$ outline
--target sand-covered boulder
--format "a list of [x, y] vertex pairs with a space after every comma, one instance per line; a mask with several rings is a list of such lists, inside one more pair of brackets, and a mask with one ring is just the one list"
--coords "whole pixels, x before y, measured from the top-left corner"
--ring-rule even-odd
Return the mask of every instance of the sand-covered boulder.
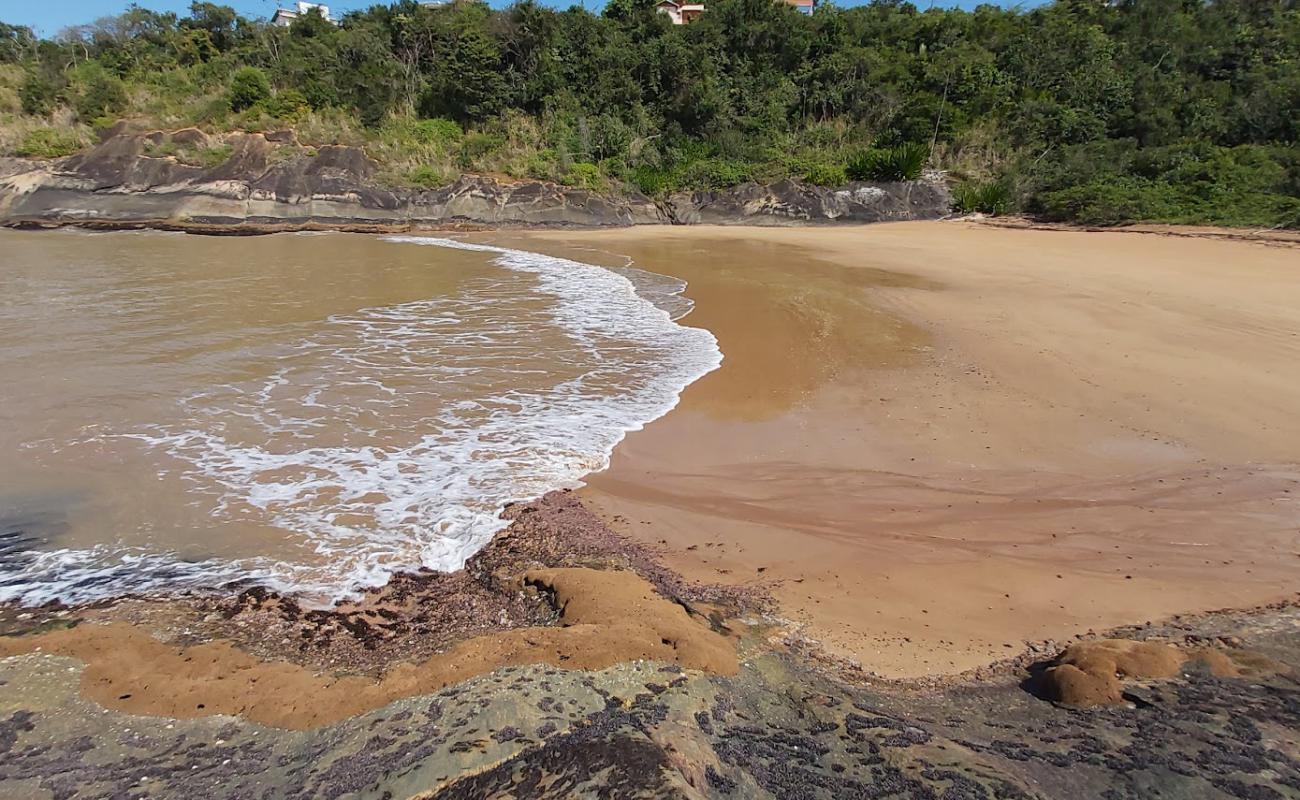
[[1124, 703], [1125, 686], [1128, 682], [1170, 679], [1179, 676], [1187, 669], [1199, 669], [1222, 679], [1285, 673], [1289, 668], [1264, 655], [1231, 647], [1200, 645], [1180, 647], [1161, 642], [1115, 639], [1077, 642], [1068, 647], [1043, 671], [1038, 680], [1038, 692], [1046, 698], [1069, 706], [1084, 707]]
[[1187, 657], [1183, 652], [1168, 644], [1117, 639], [1077, 642], [1065, 649], [1044, 672], [1041, 679], [1043, 692], [1048, 698], [1067, 705], [1084, 707], [1122, 702], [1124, 680], [1169, 678], [1177, 675]]

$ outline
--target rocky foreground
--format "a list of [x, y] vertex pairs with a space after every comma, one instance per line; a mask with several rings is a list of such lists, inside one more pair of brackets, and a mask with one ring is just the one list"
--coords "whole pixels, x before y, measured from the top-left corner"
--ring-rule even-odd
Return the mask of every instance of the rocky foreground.
[[[681, 224], [703, 223], [786, 224], [932, 219], [948, 214], [951, 198], [941, 181], [868, 184], [858, 182], [833, 190], [789, 180], [771, 185], [748, 184], [720, 192], [681, 193], [657, 202], [639, 193], [604, 194], [552, 184], [465, 174], [449, 186], [431, 190], [400, 189], [381, 184], [376, 164], [359, 148], [347, 146], [306, 147], [298, 144], [292, 131], [228, 135], [217, 150], [208, 136], [197, 129], [132, 133], [119, 126], [93, 149], [55, 162], [0, 158], [0, 224], [14, 226], [73, 224], [118, 228], [153, 227], [212, 232], [258, 232], [309, 227], [354, 230], [394, 230], [414, 227]], [[195, 163], [173, 154], [224, 152], [229, 154], [214, 166]]]
[[[816, 798], [1283, 798], [1300, 794], [1300, 611], [1288, 606], [1217, 614], [1114, 632], [1122, 641], [1082, 641], [1051, 662], [1032, 649], [973, 678], [925, 686], [885, 683], [861, 668], [827, 661], [773, 617], [761, 591], [689, 584], [657, 565], [652, 554], [612, 533], [567, 493], [510, 509], [514, 523], [460, 573], [410, 575], [349, 605], [319, 612], [256, 589], [170, 601], [130, 598], [92, 608], [6, 609], [0, 618], [0, 746], [0, 795], [10, 798], [134, 797], [363, 798], [603, 797]], [[394, 675], [449, 653], [476, 676], [456, 675], [438, 690], [413, 682], [408, 693], [339, 693], [338, 686], [382, 686]], [[177, 660], [168, 674], [147, 674], [128, 650], [88, 645], [116, 627], [149, 632], [157, 657]], [[522, 640], [533, 646], [507, 658], [481, 643]], [[303, 674], [316, 684], [281, 683], [270, 693], [255, 686]], [[565, 644], [602, 626], [605, 635]]]

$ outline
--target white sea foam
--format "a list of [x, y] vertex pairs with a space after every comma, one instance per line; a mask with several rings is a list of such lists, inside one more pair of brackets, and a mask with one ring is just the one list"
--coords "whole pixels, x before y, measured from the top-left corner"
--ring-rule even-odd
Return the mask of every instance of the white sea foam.
[[[345, 596], [359, 587], [383, 584], [395, 571], [423, 566], [443, 570], [457, 569], [505, 524], [498, 515], [505, 504], [578, 484], [583, 476], [603, 468], [622, 437], [673, 409], [683, 388], [722, 363], [713, 334], [675, 322], [690, 309], [682, 282], [627, 267], [615, 271], [572, 260], [443, 238], [391, 236], [394, 246], [429, 246], [484, 252], [515, 277], [473, 279], [456, 296], [372, 309], [330, 319], [321, 329], [298, 341], [247, 357], [285, 365], [262, 380], [206, 388], [186, 399], [182, 423], [114, 434], [168, 454], [218, 520], [258, 519], [284, 530], [315, 556], [297, 562], [259, 558], [185, 563], [167, 554], [97, 549], [38, 553], [0, 580], [0, 599], [83, 600], [129, 590], [202, 586], [244, 577], [323, 601]], [[552, 333], [547, 350], [540, 350], [542, 328]]]

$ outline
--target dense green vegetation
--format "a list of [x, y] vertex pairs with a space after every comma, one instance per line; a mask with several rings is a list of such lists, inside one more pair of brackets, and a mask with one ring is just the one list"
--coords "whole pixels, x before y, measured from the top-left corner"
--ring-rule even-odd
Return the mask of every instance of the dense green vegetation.
[[909, 179], [928, 167], [948, 172], [961, 208], [997, 213], [1018, 210], [1050, 219], [1102, 224], [1136, 220], [1300, 227], [1300, 13], [1293, 0], [1062, 0], [1028, 12], [983, 6], [971, 12], [918, 8], [892, 0], [842, 10], [826, 3], [809, 17], [773, 0], [710, 0], [707, 12], [691, 26], [674, 27], [645, 0], [612, 0], [599, 17], [578, 8], [557, 12], [525, 0], [498, 12], [474, 1], [429, 9], [409, 0], [349, 14], [337, 28], [312, 13], [285, 30], [242, 18], [226, 7], [197, 1], [186, 18], [138, 9], [39, 41], [24, 29], [0, 24], [0, 151], [50, 157], [93, 141], [93, 131], [124, 115], [158, 127], [197, 124], [211, 130], [297, 128], [302, 141], [362, 144], [384, 167], [386, 180], [433, 187], [466, 170], [550, 179], [597, 189], [631, 184], [650, 194], [793, 177], [828, 186], [856, 179]]

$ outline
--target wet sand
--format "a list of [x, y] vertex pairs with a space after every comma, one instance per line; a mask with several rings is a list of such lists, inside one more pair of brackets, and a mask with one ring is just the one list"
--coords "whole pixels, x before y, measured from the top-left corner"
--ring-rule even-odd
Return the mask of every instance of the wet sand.
[[697, 308], [685, 322], [709, 328], [719, 339], [725, 364], [687, 389], [677, 409], [621, 443], [608, 470], [590, 479], [582, 499], [624, 533], [662, 547], [665, 563], [690, 578], [770, 587], [783, 613], [828, 650], [882, 676], [909, 678], [960, 672], [1018, 652], [1024, 644], [1182, 613], [1251, 605], [1294, 594], [1300, 551], [1300, 281], [1294, 248], [1141, 234], [1012, 230], [955, 222], [798, 229], [667, 228], [492, 235], [493, 241], [614, 265], [625, 254], [643, 268], [686, 279]]
[[764, 599], [724, 586], [689, 584], [657, 563], [644, 548], [614, 533], [568, 492], [552, 492], [530, 503], [511, 505], [504, 514], [512, 522], [458, 571], [406, 573], [356, 599], [325, 609], [305, 608], [297, 599], [254, 586], [244, 590], [171, 597], [123, 597], [95, 604], [27, 608], [0, 603], [0, 660], [31, 655], [71, 658], [84, 665], [79, 691], [101, 706], [133, 714], [176, 719], [232, 715], [273, 727], [300, 731], [334, 724], [408, 697], [428, 695], [479, 676], [522, 666], [543, 664], [587, 673], [630, 662], [647, 662], [726, 676], [738, 671], [736, 646], [747, 626], [725, 620], [761, 614]]
[[553, 594], [560, 612], [558, 626], [518, 628], [465, 640], [419, 663], [397, 663], [376, 680], [366, 676], [322, 674], [294, 662], [258, 660], [223, 639], [187, 647], [161, 642], [142, 627], [121, 623], [83, 625], [30, 636], [0, 638], [0, 659], [37, 652], [74, 658], [86, 665], [81, 684], [83, 695], [106, 707], [143, 715], [182, 718], [215, 715], [237, 716], [275, 727], [302, 730], [335, 723], [407, 697], [433, 694], [438, 690], [508, 666], [547, 664], [576, 670], [599, 670], [624, 662], [646, 660], [723, 674], [734, 674], [737, 669], [734, 647], [722, 636], [693, 621], [684, 608], [657, 594], [652, 584], [627, 571], [578, 568], [528, 571], [520, 585]]

